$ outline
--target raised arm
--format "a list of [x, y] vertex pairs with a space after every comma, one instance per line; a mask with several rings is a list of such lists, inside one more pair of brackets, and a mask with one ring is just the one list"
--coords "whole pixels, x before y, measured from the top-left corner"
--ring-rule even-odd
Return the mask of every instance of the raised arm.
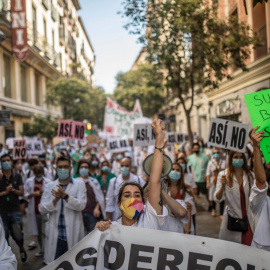
[[161, 185], [160, 181], [162, 172], [163, 162], [163, 152], [164, 144], [165, 130], [165, 126], [160, 119], [155, 119], [152, 124], [152, 127], [156, 136], [155, 149], [151, 166], [151, 171], [149, 183], [149, 191], [148, 198], [149, 202], [155, 210], [158, 215], [162, 215], [162, 205], [160, 205], [161, 196]]
[[260, 131], [256, 133], [255, 133], [259, 126], [253, 129], [252, 132], [251, 136], [253, 143], [254, 165], [254, 169], [256, 181], [256, 186], [260, 189], [264, 189], [265, 187], [266, 179], [266, 175], [262, 161], [260, 150], [260, 141], [261, 141], [263, 137], [264, 131]]

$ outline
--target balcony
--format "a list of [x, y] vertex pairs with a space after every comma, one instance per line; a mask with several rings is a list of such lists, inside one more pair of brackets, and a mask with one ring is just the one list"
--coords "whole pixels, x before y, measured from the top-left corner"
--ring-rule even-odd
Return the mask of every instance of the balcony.
[[49, 8], [49, 0], [42, 0], [42, 3], [46, 10], [50, 9]]

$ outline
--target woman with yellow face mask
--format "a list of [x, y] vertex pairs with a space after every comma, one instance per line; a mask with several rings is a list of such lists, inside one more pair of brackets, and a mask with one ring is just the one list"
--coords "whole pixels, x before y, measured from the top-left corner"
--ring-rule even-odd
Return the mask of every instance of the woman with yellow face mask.
[[[164, 138], [165, 136], [165, 127], [161, 119], [153, 120], [152, 127], [156, 136], [156, 141], [154, 154], [151, 169], [151, 173], [148, 188], [148, 199], [145, 205], [143, 189], [139, 184], [132, 182], [123, 184], [119, 191], [118, 200], [118, 206], [122, 213], [122, 217], [117, 220], [113, 224], [153, 229], [160, 229], [166, 219], [167, 211], [162, 205], [160, 201], [161, 184], [160, 181], [162, 171], [163, 163]], [[98, 222], [96, 226], [99, 230], [103, 231], [109, 228], [112, 223], [110, 220], [106, 221]]]

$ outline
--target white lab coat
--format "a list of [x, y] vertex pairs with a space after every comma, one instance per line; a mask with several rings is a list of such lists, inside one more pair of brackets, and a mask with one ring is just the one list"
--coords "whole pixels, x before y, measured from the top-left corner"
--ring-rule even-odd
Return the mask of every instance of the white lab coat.
[[106, 212], [113, 213], [112, 221], [116, 221], [121, 215], [121, 211], [119, 209], [117, 204], [118, 194], [122, 184], [128, 182], [134, 182], [140, 184], [142, 187], [145, 183], [145, 181], [144, 181], [139, 177], [131, 173], [130, 172], [130, 176], [128, 180], [123, 180], [122, 175], [123, 174], [121, 174], [116, 177], [111, 179], [109, 185], [106, 197]]
[[253, 240], [251, 246], [266, 250], [266, 251], [270, 251], [270, 198], [267, 194], [268, 189], [268, 185], [266, 182], [266, 186], [262, 191], [257, 187], [255, 182], [252, 188], [252, 192], [250, 196], [250, 206], [252, 214], [253, 222], [254, 235]]
[[104, 219], [106, 219], [105, 202], [105, 200], [104, 195], [102, 191], [99, 183], [96, 179], [92, 177], [89, 177], [85, 180], [81, 178], [75, 178], [77, 179], [81, 179], [86, 185], [87, 181], [89, 183], [93, 190], [97, 201], [100, 205], [100, 206]]
[[[161, 227], [161, 230], [166, 231], [173, 232], [184, 233], [184, 227], [185, 225], [188, 221], [188, 214], [183, 218], [176, 217], [171, 211], [169, 207], [166, 204], [167, 211], [168, 209], [168, 214], [164, 223]], [[177, 200], [179, 199], [175, 200], [183, 207], [186, 209], [187, 209], [185, 202], [182, 200]]]
[[[219, 173], [217, 181], [216, 190], [214, 195], [214, 199], [216, 203], [220, 203], [221, 201], [225, 200], [226, 205], [220, 229], [219, 238], [225, 240], [233, 242], [240, 243], [241, 245], [242, 239], [242, 232], [232, 231], [227, 229], [228, 218], [228, 214], [235, 218], [242, 218], [241, 204], [241, 200], [238, 182], [235, 175], [233, 175], [233, 187], [231, 188], [226, 184], [221, 200], [218, 200], [216, 196], [217, 193], [220, 189], [222, 185], [221, 180], [222, 175], [227, 175], [227, 169]], [[249, 183], [247, 174], [244, 171], [243, 176], [243, 184], [245, 196], [246, 207], [249, 223], [252, 229], [252, 221], [250, 209], [249, 204], [249, 197], [251, 188]], [[254, 181], [254, 175], [252, 179]]]
[[6, 240], [1, 218], [0, 219], [0, 260], [0, 269], [3, 270], [16, 270], [17, 268], [17, 261], [15, 256], [12, 252], [11, 249]]
[[197, 188], [196, 181], [195, 183], [195, 178], [193, 173], [185, 173], [184, 180], [185, 184], [189, 186], [193, 189]]
[[[68, 202], [64, 201], [64, 213], [65, 219], [68, 249], [72, 248], [76, 244], [84, 237], [84, 226], [81, 211], [85, 208], [87, 200], [85, 183], [79, 179], [73, 179], [73, 183], [69, 183], [65, 191], [69, 196]], [[58, 234], [58, 226], [59, 218], [61, 207], [61, 198], [54, 207], [53, 202], [54, 197], [51, 193], [52, 189], [56, 190], [58, 189], [57, 185], [59, 185], [59, 179], [55, 180], [57, 181], [52, 181], [45, 186], [45, 190], [39, 205], [39, 211], [43, 214], [48, 214], [48, 220], [45, 225], [45, 247], [44, 260], [47, 265], [53, 261], [54, 261], [57, 246]]]
[[[29, 234], [32, 235], [38, 235], [38, 231], [37, 227], [35, 209], [35, 197], [31, 197], [30, 199], [26, 198], [30, 195], [30, 193], [34, 192], [35, 178], [35, 176], [32, 177], [27, 179], [24, 185], [24, 196], [28, 201], [28, 214], [27, 212], [28, 218], [28, 226]], [[51, 180], [47, 178], [44, 177], [43, 179], [43, 183], [42, 190], [44, 191], [45, 186], [49, 183], [51, 182]]]

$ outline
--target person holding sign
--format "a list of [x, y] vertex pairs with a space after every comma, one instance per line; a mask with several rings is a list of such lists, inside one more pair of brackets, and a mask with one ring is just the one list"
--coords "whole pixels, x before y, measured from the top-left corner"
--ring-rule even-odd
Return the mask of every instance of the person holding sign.
[[[143, 189], [140, 184], [132, 182], [125, 182], [121, 187], [118, 194], [117, 204], [122, 213], [122, 217], [117, 220], [114, 224], [144, 228], [155, 229], [159, 229], [165, 221], [167, 214], [167, 209], [161, 205], [160, 196], [161, 187], [160, 180], [162, 172], [165, 130], [165, 126], [162, 124], [162, 120], [158, 119], [153, 121], [152, 126], [156, 136], [156, 141], [154, 154], [151, 169], [149, 186], [148, 200], [144, 208], [144, 194]], [[110, 227], [111, 221], [98, 222], [96, 226], [99, 230], [104, 231]], [[111, 186], [112, 180], [110, 184]]]
[[229, 156], [227, 169], [219, 173], [217, 183], [216, 190], [214, 196], [216, 202], [219, 203], [225, 199], [226, 205], [221, 225], [219, 237], [221, 239], [238, 243], [250, 246], [252, 241], [253, 235], [251, 228], [251, 219], [249, 213], [250, 212], [249, 205], [249, 196], [254, 180], [254, 176], [248, 168], [246, 158], [244, 153], [236, 152], [231, 150]]
[[254, 169], [256, 178], [256, 182], [254, 183], [250, 197], [250, 207], [253, 215], [254, 227], [254, 235], [253, 240], [251, 246], [270, 251], [270, 176], [266, 175], [262, 161], [260, 150], [260, 143], [263, 137], [264, 132], [262, 131], [255, 133], [258, 127], [253, 130], [251, 135], [254, 149]]

